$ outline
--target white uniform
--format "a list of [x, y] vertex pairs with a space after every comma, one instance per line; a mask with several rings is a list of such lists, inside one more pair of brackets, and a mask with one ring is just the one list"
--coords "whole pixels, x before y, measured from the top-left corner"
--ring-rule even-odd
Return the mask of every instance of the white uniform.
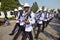
[[48, 13], [47, 18], [48, 22], [50, 19], [50, 14]]
[[31, 13], [31, 17], [34, 18], [35, 18], [35, 14], [32, 12]]
[[20, 18], [20, 24], [22, 27], [25, 23], [25, 19], [22, 15]]
[[44, 13], [42, 13], [42, 16], [41, 14], [42, 17], [43, 22], [44, 20]]
[[52, 12], [52, 17], [54, 17], [54, 14]]
[[50, 18], [50, 14], [48, 13], [47, 13], [47, 21], [51, 20], [50, 19], [49, 16]]
[[36, 16], [36, 20], [38, 24], [42, 24], [42, 18], [40, 14], [41, 13], [38, 13], [34, 16]]
[[[31, 23], [34, 24], [35, 22], [35, 15], [32, 11], [31, 13], [31, 18], [32, 16], [31, 20], [32, 19]], [[32, 23], [32, 21], [33, 21], [33, 22]]]
[[33, 28], [32, 25], [33, 23], [34, 25], [35, 21], [33, 14], [35, 13], [31, 13], [31, 19], [29, 16], [28, 19], [30, 23], [28, 24], [26, 24], [25, 29], [26, 32], [31, 32]]
[[47, 21], [47, 15], [48, 17], [47, 13], [44, 13], [44, 21]]
[[49, 18], [51, 19], [52, 18], [52, 14], [51, 13]]
[[16, 17], [16, 23], [19, 23], [19, 20], [18, 19], [20, 15], [19, 11], [18, 14]]

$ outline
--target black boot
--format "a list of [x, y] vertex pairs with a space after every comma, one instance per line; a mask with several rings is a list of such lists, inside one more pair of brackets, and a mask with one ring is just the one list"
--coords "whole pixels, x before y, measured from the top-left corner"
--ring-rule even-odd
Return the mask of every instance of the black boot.
[[8, 34], [11, 36], [15, 34], [13, 33]]

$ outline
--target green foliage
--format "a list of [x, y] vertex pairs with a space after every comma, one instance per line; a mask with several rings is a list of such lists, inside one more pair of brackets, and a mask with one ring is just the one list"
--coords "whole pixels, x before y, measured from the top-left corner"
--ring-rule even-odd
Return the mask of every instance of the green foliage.
[[9, 18], [9, 20], [14, 20], [14, 17], [10, 17], [12, 18]]
[[3, 11], [10, 10], [14, 10], [12, 9], [16, 8], [22, 4], [19, 4], [18, 0], [1, 0], [1, 4], [2, 2], [1, 6], [1, 10]]
[[[11, 17], [7, 19], [12, 20], [16, 20], [14, 18], [16, 17]], [[0, 18], [0, 20], [4, 20], [4, 18]]]
[[33, 9], [31, 10], [35, 13], [39, 8], [37, 2], [34, 2], [32, 7]]
[[58, 9], [57, 10], [60, 14], [60, 9]]
[[44, 11], [45, 7], [46, 6], [42, 6], [42, 11]]

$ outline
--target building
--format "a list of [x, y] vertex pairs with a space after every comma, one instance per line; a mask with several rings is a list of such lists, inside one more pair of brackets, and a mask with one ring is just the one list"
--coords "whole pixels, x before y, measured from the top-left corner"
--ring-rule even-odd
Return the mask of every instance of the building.
[[[6, 14], [7, 12], [7, 17], [10, 18], [14, 17], [14, 15], [13, 11], [7, 11]], [[4, 18], [5, 16], [4, 12], [2, 10], [0, 13], [0, 18]]]

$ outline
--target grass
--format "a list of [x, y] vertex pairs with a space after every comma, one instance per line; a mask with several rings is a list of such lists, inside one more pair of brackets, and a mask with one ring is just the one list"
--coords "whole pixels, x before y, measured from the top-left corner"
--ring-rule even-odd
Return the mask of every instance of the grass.
[[14, 17], [10, 17], [12, 18], [9, 18], [9, 20], [14, 20]]
[[[12, 18], [7, 18], [10, 20], [14, 20], [14, 17], [10, 17]], [[0, 20], [3, 20], [5, 18], [0, 18]]]

